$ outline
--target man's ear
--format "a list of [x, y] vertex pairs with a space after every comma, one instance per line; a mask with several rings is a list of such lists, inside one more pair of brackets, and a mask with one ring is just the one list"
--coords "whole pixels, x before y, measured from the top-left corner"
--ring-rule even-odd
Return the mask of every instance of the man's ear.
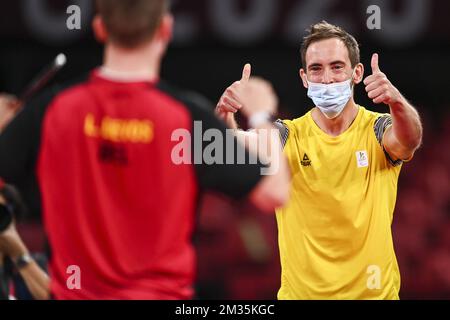
[[354, 74], [354, 78], [353, 80], [354, 84], [358, 84], [363, 80], [364, 72], [364, 67], [362, 63], [358, 63], [355, 68]]
[[307, 77], [306, 73], [302, 67], [299, 71], [299, 74], [302, 81], [303, 85], [307, 90], [308, 87]]
[[166, 13], [163, 17], [158, 28], [155, 33], [153, 39], [154, 46], [154, 50], [160, 55], [164, 55], [170, 42], [172, 38], [174, 21], [173, 17], [170, 13]]
[[160, 25], [156, 32], [155, 37], [157, 40], [167, 44], [171, 41], [173, 33], [174, 19], [172, 14], [168, 13], [166, 13], [162, 18]]
[[95, 38], [98, 42], [103, 44], [107, 42], [108, 38], [108, 33], [104, 24], [103, 20], [99, 14], [95, 15], [92, 22], [92, 26], [94, 33]]

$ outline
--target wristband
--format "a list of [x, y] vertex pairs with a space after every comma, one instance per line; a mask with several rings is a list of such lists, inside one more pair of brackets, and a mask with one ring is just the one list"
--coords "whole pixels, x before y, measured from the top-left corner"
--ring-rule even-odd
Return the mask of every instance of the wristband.
[[261, 111], [263, 112], [258, 112], [252, 115], [248, 118], [248, 124], [249, 128], [253, 128], [253, 129], [265, 124], [269, 124], [273, 122], [273, 118], [272, 116], [269, 112]]
[[17, 269], [20, 270], [27, 266], [27, 265], [33, 261], [33, 259], [29, 253], [24, 253], [14, 260], [14, 263]]

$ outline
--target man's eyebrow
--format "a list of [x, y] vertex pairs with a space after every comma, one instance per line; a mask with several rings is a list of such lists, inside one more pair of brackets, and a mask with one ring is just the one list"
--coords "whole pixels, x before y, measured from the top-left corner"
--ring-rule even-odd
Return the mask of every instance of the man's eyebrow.
[[[332, 65], [341, 64], [345, 65], [345, 61], [340, 60], [337, 60], [333, 61], [329, 64]], [[320, 67], [323, 65], [320, 63], [313, 63], [308, 66], [308, 69], [315, 67]]]
[[314, 64], [310, 64], [308, 67], [308, 69], [315, 67], [320, 67], [323, 65], [319, 63], [312, 63]]

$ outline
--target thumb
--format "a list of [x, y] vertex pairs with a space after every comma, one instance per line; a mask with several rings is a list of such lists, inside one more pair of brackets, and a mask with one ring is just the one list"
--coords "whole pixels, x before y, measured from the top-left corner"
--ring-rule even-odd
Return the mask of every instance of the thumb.
[[372, 74], [376, 72], [380, 72], [379, 63], [379, 58], [377, 53], [374, 53], [372, 56], [371, 62]]
[[244, 67], [243, 69], [241, 81], [244, 82], [248, 82], [249, 79], [251, 75], [251, 64], [247, 63]]

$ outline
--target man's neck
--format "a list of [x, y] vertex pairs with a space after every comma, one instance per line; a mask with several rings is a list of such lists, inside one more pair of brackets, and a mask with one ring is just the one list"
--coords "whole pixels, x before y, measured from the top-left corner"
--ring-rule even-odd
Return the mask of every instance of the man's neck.
[[355, 119], [358, 113], [359, 108], [351, 98], [340, 115], [333, 119], [329, 119], [323, 115], [321, 111], [317, 108], [314, 108], [312, 112], [312, 117], [314, 121], [319, 127], [323, 131], [327, 134], [331, 136], [338, 136], [348, 129]]
[[151, 81], [156, 79], [159, 77], [160, 65], [160, 58], [153, 42], [151, 42], [137, 48], [129, 49], [118, 47], [113, 44], [107, 44], [105, 48], [103, 68], [118, 75], [122, 75], [124, 77], [144, 79]]

